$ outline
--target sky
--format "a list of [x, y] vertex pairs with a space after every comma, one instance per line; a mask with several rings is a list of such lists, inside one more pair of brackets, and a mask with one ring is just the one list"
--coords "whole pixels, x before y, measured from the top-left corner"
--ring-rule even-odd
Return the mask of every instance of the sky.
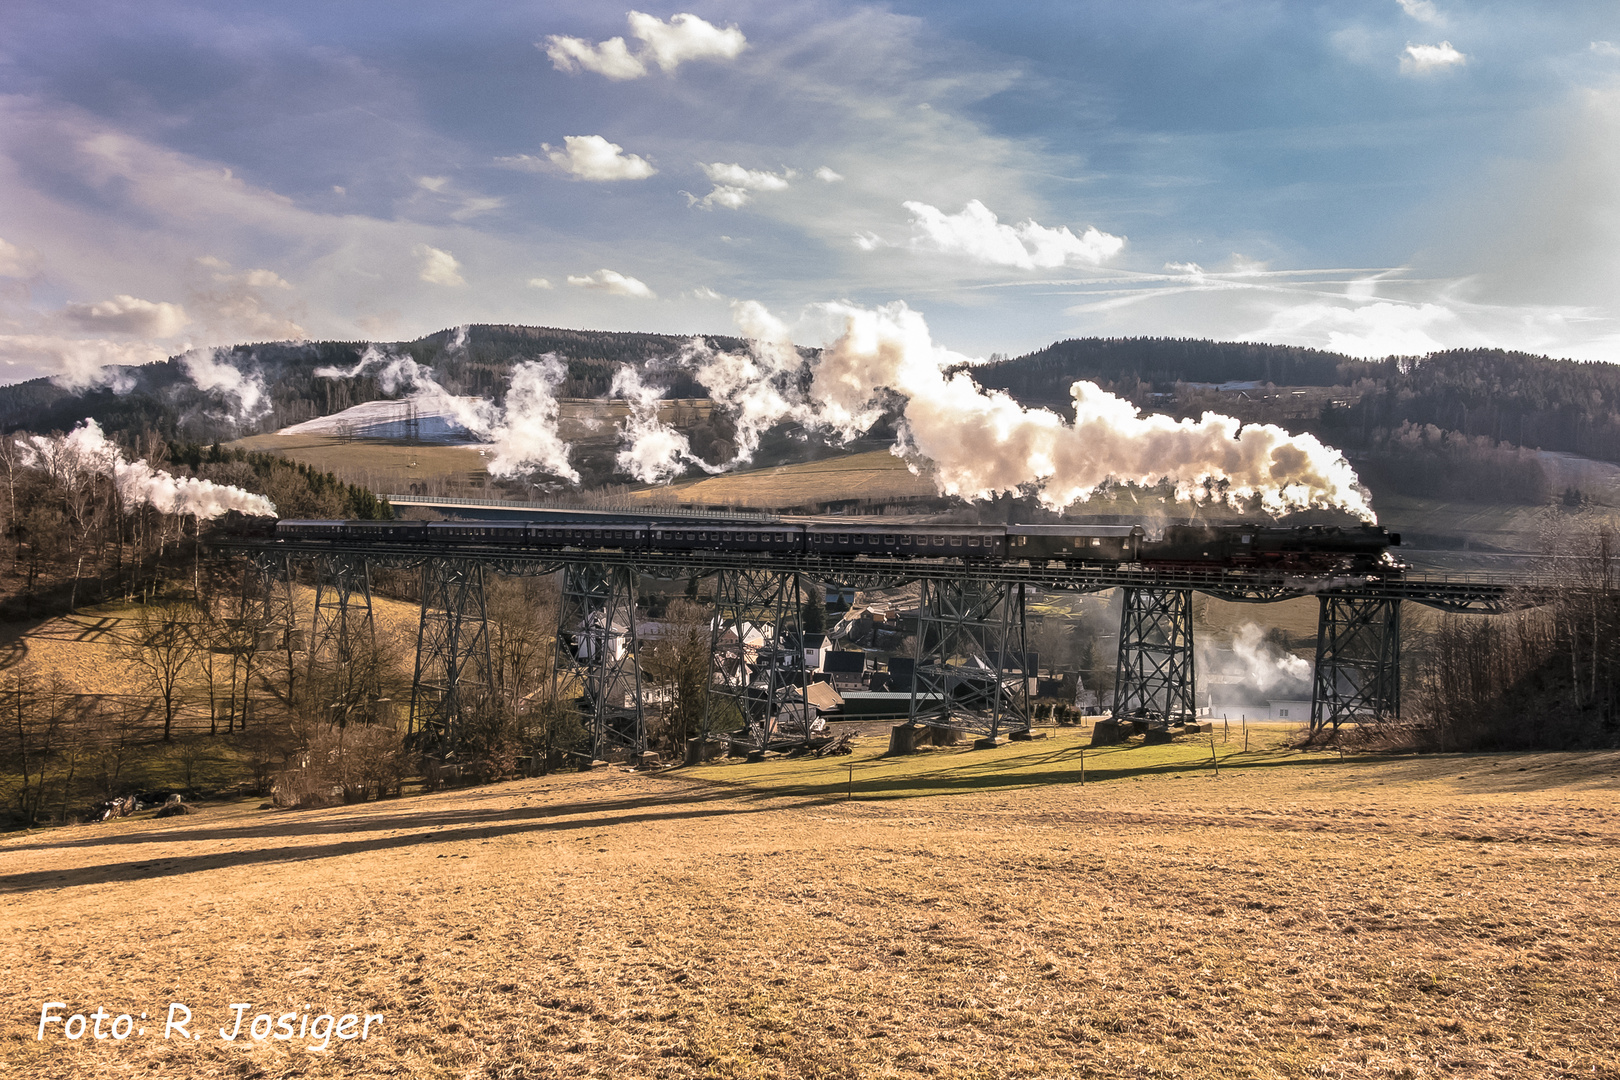
[[970, 356], [1017, 355], [1068, 337], [1146, 335], [1279, 342], [1374, 356], [1485, 346], [1620, 363], [1620, 6], [1391, 0], [1180, 2], [677, 3], [321, 2], [9, 0], [0, 22], [0, 383], [48, 375], [86, 384], [110, 364], [147, 362], [203, 346], [286, 339], [402, 340], [456, 325], [487, 322], [671, 333], [734, 333], [741, 302], [761, 303], [811, 344], [831, 305], [907, 304], [943, 345]]

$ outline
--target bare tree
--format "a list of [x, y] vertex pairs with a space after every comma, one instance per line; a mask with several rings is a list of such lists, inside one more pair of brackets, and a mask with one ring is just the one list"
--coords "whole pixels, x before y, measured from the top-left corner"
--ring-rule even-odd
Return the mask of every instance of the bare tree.
[[183, 680], [200, 651], [197, 630], [198, 611], [188, 603], [172, 600], [160, 600], [144, 606], [127, 622], [122, 650], [123, 655], [134, 663], [144, 688], [161, 704], [163, 716], [163, 740], [171, 741], [173, 725], [182, 701]]
[[665, 735], [672, 747], [679, 747], [700, 731], [706, 710], [710, 676], [711, 610], [705, 605], [689, 599], [675, 599], [666, 610], [660, 635], [642, 648], [638, 654], [646, 681], [664, 701]]

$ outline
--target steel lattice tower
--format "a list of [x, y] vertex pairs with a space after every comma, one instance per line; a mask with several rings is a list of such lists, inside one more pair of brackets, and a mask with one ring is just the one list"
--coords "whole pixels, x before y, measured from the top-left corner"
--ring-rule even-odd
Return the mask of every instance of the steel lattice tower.
[[564, 569], [554, 668], [554, 696], [559, 700], [578, 700], [582, 721], [588, 734], [590, 759], [605, 759], [616, 750], [638, 756], [647, 748], [636, 632], [636, 574], [626, 566], [587, 562], [570, 564]]
[[[704, 734], [744, 733], [750, 745], [761, 751], [774, 744], [809, 742], [808, 709], [799, 709], [798, 730], [788, 731], [778, 727], [783, 704], [790, 695], [802, 702], [809, 683], [802, 644], [801, 594], [804, 582], [801, 574], [738, 569], [717, 574], [716, 615], [711, 631], [710, 686]], [[752, 632], [762, 635], [758, 643], [748, 641]]]
[[917, 655], [910, 708], [910, 723], [980, 733], [993, 743], [1004, 733], [1017, 734], [1030, 730], [1026, 704], [1027, 652], [1024, 584], [1020, 583], [924, 579], [922, 584]]
[[1194, 692], [1195, 680], [1191, 589], [1124, 588], [1112, 719], [1118, 722], [1145, 720], [1165, 724], [1182, 722], [1196, 717]]
[[352, 720], [371, 721], [374, 705], [380, 697], [369, 567], [363, 556], [333, 555], [315, 560], [316, 588], [308, 661], [309, 677], [312, 681], [327, 671], [332, 677], [332, 707], [335, 721], [342, 725]]
[[1336, 730], [1341, 723], [1398, 720], [1400, 715], [1400, 600], [1332, 594], [1321, 596], [1311, 720], [1312, 732], [1330, 726]]
[[477, 560], [430, 558], [423, 563], [422, 602], [408, 731], [424, 754], [441, 759], [455, 751], [461, 726], [474, 710], [488, 706], [493, 693], [483, 563]]

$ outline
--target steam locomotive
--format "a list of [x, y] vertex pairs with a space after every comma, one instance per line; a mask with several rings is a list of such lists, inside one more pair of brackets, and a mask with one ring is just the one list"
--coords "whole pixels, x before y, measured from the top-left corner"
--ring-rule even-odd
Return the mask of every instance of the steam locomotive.
[[274, 535], [283, 540], [357, 543], [429, 543], [493, 549], [767, 553], [845, 558], [943, 558], [989, 562], [1020, 562], [1037, 566], [1138, 564], [1150, 569], [1207, 569], [1218, 566], [1299, 573], [1382, 573], [1401, 569], [1389, 550], [1400, 543], [1400, 535], [1375, 525], [1282, 527], [1258, 524], [1172, 525], [1151, 539], [1141, 525], [906, 525], [856, 519], [808, 522], [755, 522], [712, 520], [656, 520], [632, 522], [582, 518], [535, 521], [332, 521], [280, 520]]

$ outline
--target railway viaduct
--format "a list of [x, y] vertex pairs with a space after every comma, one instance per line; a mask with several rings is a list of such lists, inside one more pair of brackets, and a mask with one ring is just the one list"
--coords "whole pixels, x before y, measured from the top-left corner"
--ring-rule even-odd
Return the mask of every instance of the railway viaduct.
[[[370, 570], [379, 566], [420, 572], [422, 597], [410, 705], [410, 732], [430, 754], [453, 750], [466, 708], [492, 681], [484, 581], [488, 574], [563, 576], [554, 678], [576, 689], [593, 759], [645, 750], [642, 692], [634, 633], [616, 641], [614, 626], [633, 626], [639, 580], [713, 578], [718, 615], [712, 630], [707, 729], [717, 734], [742, 722], [771, 740], [769, 716], [809, 680], [804, 664], [783, 661], [786, 650], [753, 651], [744, 641], [743, 624], [773, 626], [775, 642], [801, 638], [799, 595], [826, 586], [885, 589], [916, 582], [922, 598], [909, 718], [912, 723], [977, 735], [981, 746], [1028, 736], [1031, 726], [1024, 695], [1025, 599], [1030, 590], [1088, 592], [1122, 589], [1123, 599], [1112, 718], [1166, 726], [1194, 716], [1193, 593], [1253, 604], [1313, 595], [1320, 602], [1310, 726], [1317, 731], [1352, 721], [1399, 718], [1401, 611], [1407, 601], [1455, 612], [1497, 612], [1545, 603], [1550, 591], [1522, 578], [1499, 575], [1419, 573], [1344, 577], [1304, 576], [1215, 566], [1194, 570], [1147, 570], [1138, 565], [1034, 567], [1017, 562], [819, 556], [797, 553], [676, 552], [569, 549], [526, 551], [469, 540], [391, 541], [299, 538], [221, 543], [244, 552], [253, 566], [243, 617], [273, 630], [295, 627], [290, 585], [301, 566], [315, 579], [316, 603], [307, 636], [310, 664], [323, 655], [343, 661], [371, 627]], [[487, 504], [514, 508], [509, 516], [536, 517], [541, 511], [518, 504]], [[603, 513], [626, 522], [642, 515]]]

